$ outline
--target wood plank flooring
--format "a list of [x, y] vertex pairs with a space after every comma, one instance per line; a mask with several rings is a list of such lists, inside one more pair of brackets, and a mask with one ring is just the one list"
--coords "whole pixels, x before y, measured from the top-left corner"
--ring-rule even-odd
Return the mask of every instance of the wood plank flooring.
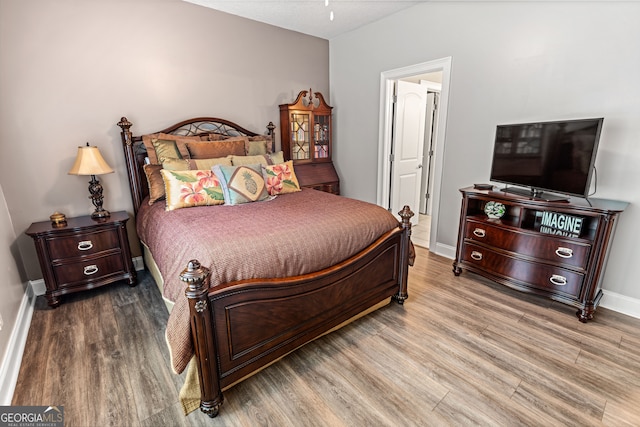
[[574, 308], [492, 284], [466, 272], [456, 278], [451, 271], [451, 261], [417, 247], [417, 263], [409, 272], [409, 298], [403, 307], [393, 303], [302, 348], [226, 392], [220, 415], [213, 420], [198, 411], [185, 418], [176, 399], [183, 378], [171, 373], [164, 335], [167, 312], [150, 275], [141, 271], [139, 285], [131, 289], [124, 283], [67, 297], [58, 309], [49, 309], [43, 296], [38, 298], [13, 401], [13, 405], [64, 405], [66, 426], [430, 426], [459, 425], [506, 426], [529, 425], [640, 426], [640, 321], [599, 307], [592, 322], [578, 323]]

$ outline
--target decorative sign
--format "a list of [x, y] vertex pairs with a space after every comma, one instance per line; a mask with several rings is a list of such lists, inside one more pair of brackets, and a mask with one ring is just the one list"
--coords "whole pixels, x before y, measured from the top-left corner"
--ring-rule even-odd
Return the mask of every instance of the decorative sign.
[[584, 218], [561, 213], [551, 212], [544, 211], [546, 212], [539, 212], [540, 218], [540, 227], [539, 231], [543, 233], [565, 236], [578, 237], [580, 234]]

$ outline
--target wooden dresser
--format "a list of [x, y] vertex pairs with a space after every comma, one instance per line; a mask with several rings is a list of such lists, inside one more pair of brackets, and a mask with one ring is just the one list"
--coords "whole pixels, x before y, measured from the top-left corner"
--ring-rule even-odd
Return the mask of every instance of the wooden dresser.
[[128, 280], [129, 286], [136, 286], [136, 274], [132, 261], [126, 227], [129, 216], [125, 211], [112, 213], [105, 220], [93, 220], [89, 215], [68, 219], [65, 227], [54, 227], [50, 221], [33, 223], [26, 231], [34, 240], [46, 288], [46, 297], [51, 308], [60, 305], [60, 297], [66, 294], [85, 290], [105, 285], [122, 280]]
[[302, 187], [313, 188], [335, 194], [340, 194], [339, 178], [332, 162], [332, 138], [333, 134], [331, 112], [333, 107], [327, 105], [321, 93], [310, 91], [301, 91], [293, 103], [280, 105], [280, 127], [282, 148], [285, 160], [293, 160], [296, 175]]
[[[462, 203], [456, 257], [453, 266], [454, 275], [460, 275], [463, 269], [479, 274], [501, 284], [523, 291], [538, 294], [578, 308], [577, 315], [582, 323], [590, 320], [602, 296], [602, 285], [607, 257], [611, 245], [618, 216], [629, 203], [600, 199], [583, 199], [573, 198], [568, 202], [547, 202], [497, 191], [477, 190], [471, 187], [462, 189]], [[492, 218], [486, 212], [499, 216]]]

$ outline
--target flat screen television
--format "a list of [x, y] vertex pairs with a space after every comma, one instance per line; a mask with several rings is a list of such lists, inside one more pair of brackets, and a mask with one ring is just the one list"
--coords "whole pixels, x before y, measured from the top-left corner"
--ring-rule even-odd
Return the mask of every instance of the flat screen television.
[[[497, 125], [490, 180], [508, 185], [502, 190], [550, 201], [567, 199], [569, 195], [588, 199], [598, 144], [604, 118], [585, 119], [531, 123]], [[565, 196], [550, 194], [544, 192], [558, 193]]]

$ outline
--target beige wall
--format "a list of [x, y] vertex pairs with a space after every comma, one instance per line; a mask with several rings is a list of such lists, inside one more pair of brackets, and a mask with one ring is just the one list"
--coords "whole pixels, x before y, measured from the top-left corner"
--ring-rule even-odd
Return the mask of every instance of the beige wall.
[[99, 147], [104, 157], [117, 173], [101, 177], [105, 193], [104, 207], [109, 210], [132, 210], [117, 122], [124, 115], [132, 121], [134, 134], [153, 132], [190, 117], [213, 116], [229, 119], [251, 130], [262, 132], [269, 121], [279, 124], [278, 104], [293, 101], [300, 90], [311, 87], [324, 93], [329, 93], [328, 41], [229, 15], [177, 0], [0, 0], [0, 178], [29, 280], [41, 277], [32, 240], [23, 234], [31, 222], [45, 220], [56, 210], [71, 216], [89, 214], [93, 209], [88, 198], [88, 177], [68, 176], [78, 146], [88, 142]]

